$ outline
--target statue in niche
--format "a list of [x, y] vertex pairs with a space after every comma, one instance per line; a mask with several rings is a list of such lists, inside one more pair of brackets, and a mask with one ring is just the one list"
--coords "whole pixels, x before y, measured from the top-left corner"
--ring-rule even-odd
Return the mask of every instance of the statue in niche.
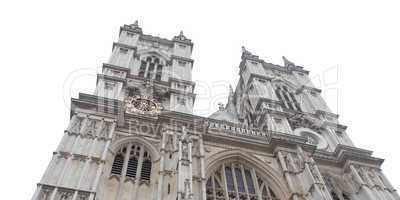
[[181, 149], [180, 149], [182, 157], [181, 160], [182, 160], [182, 164], [187, 166], [188, 164], [189, 166], [189, 157], [192, 155], [189, 155], [189, 143], [191, 143], [191, 140], [189, 134], [187, 132], [185, 127], [182, 127], [182, 134], [180, 138], [181, 145]]
[[184, 186], [184, 199], [188, 199], [186, 200], [192, 199], [191, 189], [190, 185], [191, 186], [190, 180], [189, 179], [185, 179]]
[[321, 180], [316, 170], [317, 170], [315, 165], [313, 164], [310, 165], [310, 170], [312, 175], [314, 178], [316, 182], [320, 182]]
[[50, 198], [50, 194], [51, 190], [47, 188], [43, 188], [45, 189], [42, 189], [41, 194], [39, 199], [42, 200], [49, 200]]
[[70, 200], [71, 195], [72, 197], [71, 193], [67, 192], [61, 192], [60, 197], [60, 199], [58, 200]]
[[167, 135], [167, 139], [166, 148], [167, 151], [172, 151], [170, 152], [174, 151], [175, 147], [174, 146], [173, 136], [171, 135]]
[[87, 200], [88, 199], [88, 195], [84, 194], [80, 194], [79, 196], [79, 200]]
[[110, 126], [109, 123], [105, 122], [104, 121], [103, 126], [100, 132], [99, 137], [101, 137], [106, 138], [108, 135]]
[[154, 90], [154, 84], [153, 80], [146, 80], [144, 84], [143, 83], [144, 87], [144, 97], [145, 95], [148, 99], [152, 99], [153, 98]]
[[188, 145], [183, 143], [182, 144], [182, 159], [187, 160], [188, 160]]
[[377, 185], [378, 185], [376, 180], [375, 175], [372, 169], [370, 169], [366, 171], [367, 177], [371, 180], [372, 184]]
[[90, 119], [89, 118], [85, 133], [83, 134], [88, 135], [95, 135], [96, 128], [96, 124], [97, 124], [96, 120]]
[[74, 133], [79, 133], [80, 131], [81, 125], [81, 121], [82, 119], [78, 117], [76, 117], [74, 121], [73, 119], [71, 126], [70, 131]]

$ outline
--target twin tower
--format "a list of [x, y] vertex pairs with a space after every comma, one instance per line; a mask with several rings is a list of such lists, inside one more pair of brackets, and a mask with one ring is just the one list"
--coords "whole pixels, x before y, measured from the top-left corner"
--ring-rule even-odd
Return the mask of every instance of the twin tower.
[[380, 169], [383, 159], [372, 157], [373, 152], [355, 147], [346, 132], [346, 127], [338, 122], [338, 115], [331, 112], [321, 97], [321, 91], [312, 84], [308, 76], [309, 72], [284, 58], [284, 66], [268, 63], [243, 48], [239, 70], [240, 78], [235, 90], [231, 89], [226, 105], [207, 118], [193, 115], [193, 107], [196, 97], [194, 93], [195, 84], [192, 80], [193, 61], [191, 57], [193, 42], [181, 33], [171, 40], [144, 34], [136, 21], [135, 24], [121, 26], [118, 41], [114, 43], [110, 60], [102, 65], [102, 73], [97, 75], [95, 94], [81, 94], [71, 100], [71, 120], [31, 200], [321, 200], [400, 200], [400, 197]]

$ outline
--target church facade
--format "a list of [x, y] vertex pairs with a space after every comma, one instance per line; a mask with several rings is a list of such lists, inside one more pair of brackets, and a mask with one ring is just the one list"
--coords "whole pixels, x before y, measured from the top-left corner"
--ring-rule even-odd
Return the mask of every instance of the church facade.
[[346, 126], [339, 123], [337, 114], [332, 113], [321, 96], [321, 90], [315, 87], [308, 76], [309, 72], [284, 58], [284, 66], [268, 63], [243, 48], [239, 70], [240, 79], [235, 89], [231, 88], [227, 103], [209, 117], [201, 117], [193, 114], [193, 107], [196, 97], [194, 93], [195, 84], [192, 80], [191, 74], [194, 62], [191, 58], [194, 43], [181, 33], [170, 40], [145, 34], [136, 21], [135, 24], [121, 26], [118, 41], [113, 44], [112, 54], [108, 62], [102, 65], [102, 73], [97, 75], [95, 94], [79, 94], [78, 98], [71, 98], [71, 119], [62, 139], [34, 193], [32, 200], [221, 200], [235, 199], [240, 200], [400, 200], [400, 197], [380, 168], [383, 159], [373, 157], [371, 151], [357, 148], [346, 133]]

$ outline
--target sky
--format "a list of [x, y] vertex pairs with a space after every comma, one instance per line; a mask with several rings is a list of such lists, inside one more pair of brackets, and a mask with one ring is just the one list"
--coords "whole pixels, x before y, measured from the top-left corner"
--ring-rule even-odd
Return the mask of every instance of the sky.
[[0, 148], [2, 162], [0, 166], [1, 188], [7, 188], [4, 195], [13, 199], [27, 199], [31, 197], [50, 160], [52, 153], [56, 148], [69, 121], [71, 97], [77, 98], [79, 92], [94, 93], [96, 73], [100, 72], [101, 63], [107, 62], [111, 52], [112, 42], [117, 40], [120, 26], [138, 20], [145, 33], [171, 39], [182, 30], [195, 43], [192, 57], [195, 61], [193, 69], [193, 80], [197, 83], [195, 113], [206, 117], [217, 109], [217, 102], [225, 103], [229, 84], [236, 85], [242, 45], [267, 62], [282, 64], [282, 56], [310, 71], [310, 75], [317, 87], [323, 90], [323, 94], [332, 111], [340, 115], [340, 122], [348, 127], [347, 132], [357, 147], [374, 151], [374, 156], [386, 159], [381, 168], [398, 190], [400, 185], [400, 166], [398, 125], [399, 115], [400, 29], [398, 25], [400, 17], [398, 1], [325, 1], [321, 0], [299, 1], [132, 1], [46, 1], [42, 0], [32, 1], [15, 0], [0, 2], [0, 45], [2, 77], [0, 81], [2, 112], [1, 118], [2, 136]]

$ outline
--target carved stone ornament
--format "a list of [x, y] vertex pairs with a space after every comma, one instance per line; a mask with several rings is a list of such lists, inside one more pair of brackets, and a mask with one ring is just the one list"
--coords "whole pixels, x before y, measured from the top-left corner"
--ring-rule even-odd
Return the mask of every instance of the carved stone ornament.
[[129, 97], [125, 100], [125, 104], [126, 112], [132, 114], [158, 114], [162, 110], [162, 106], [159, 104], [153, 99], [151, 99], [146, 96], [135, 96], [133, 97]]

